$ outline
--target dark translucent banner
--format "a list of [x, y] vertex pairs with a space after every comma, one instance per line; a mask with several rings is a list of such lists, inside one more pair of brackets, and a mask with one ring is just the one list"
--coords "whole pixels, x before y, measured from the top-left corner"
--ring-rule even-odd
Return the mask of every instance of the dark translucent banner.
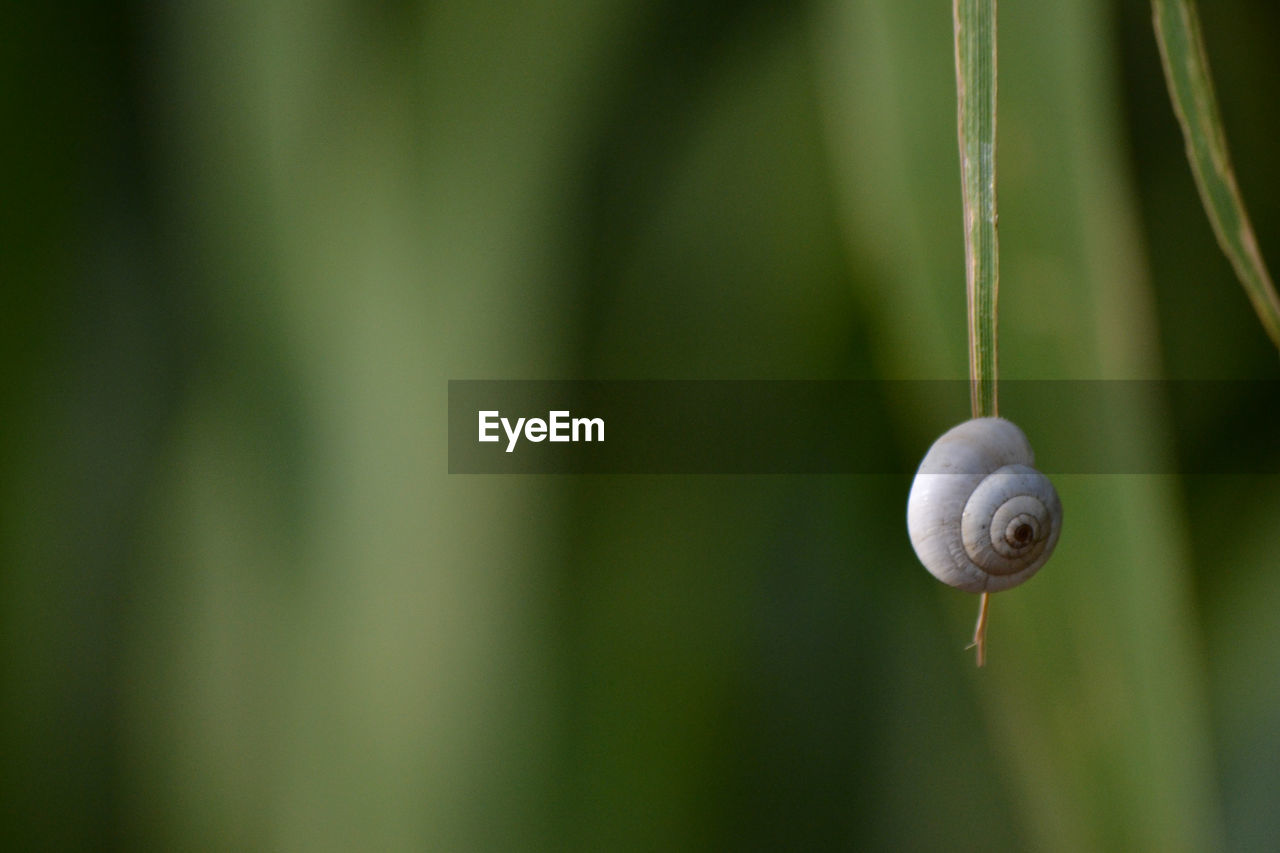
[[[468, 474], [911, 474], [934, 438], [969, 415], [969, 383], [959, 381], [535, 381], [449, 381], [449, 472]], [[1280, 474], [1280, 381], [1002, 381], [999, 386], [1001, 414], [1022, 426], [1036, 452], [1037, 467], [1049, 474]]]

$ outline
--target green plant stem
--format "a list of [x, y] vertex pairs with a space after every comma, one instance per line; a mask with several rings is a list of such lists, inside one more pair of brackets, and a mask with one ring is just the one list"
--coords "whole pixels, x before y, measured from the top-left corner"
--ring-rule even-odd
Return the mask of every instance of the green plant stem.
[[1172, 102], [1184, 135], [1188, 159], [1204, 206], [1220, 246], [1230, 261], [1268, 336], [1280, 349], [1280, 300], [1262, 257], [1234, 175], [1213, 87], [1194, 0], [1152, 0], [1154, 26]]
[[973, 417], [996, 416], [998, 255], [996, 183], [996, 0], [954, 0], [955, 49], [958, 104], [958, 127], [964, 216], [969, 353], [972, 413]]
[[[972, 417], [997, 416], [997, 323], [998, 255], [996, 184], [996, 68], [997, 64], [996, 0], [953, 0], [953, 11], [958, 111], [958, 135], [961, 170], [965, 242], [969, 364]], [[978, 667], [984, 666], [989, 594], [983, 592], [973, 639]]]

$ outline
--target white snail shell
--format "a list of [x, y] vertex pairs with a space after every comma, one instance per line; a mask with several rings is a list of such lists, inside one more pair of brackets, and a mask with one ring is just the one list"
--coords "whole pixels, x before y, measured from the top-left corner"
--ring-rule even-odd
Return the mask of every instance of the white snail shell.
[[1035, 457], [1023, 431], [1003, 418], [976, 418], [960, 424], [939, 437], [923, 459], [909, 494], [907, 517], [909, 535], [917, 556], [930, 572], [945, 583], [972, 592], [998, 592], [1025, 582], [1048, 560], [1058, 540], [1062, 521], [1062, 505], [1050, 480], [1032, 467]]

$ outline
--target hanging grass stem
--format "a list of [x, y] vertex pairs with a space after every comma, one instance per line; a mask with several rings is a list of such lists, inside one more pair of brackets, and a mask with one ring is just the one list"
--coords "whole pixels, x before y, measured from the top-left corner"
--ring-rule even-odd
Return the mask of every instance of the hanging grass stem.
[[[962, 181], [966, 268], [969, 366], [972, 417], [997, 416], [997, 323], [998, 255], [996, 184], [996, 0], [953, 0], [956, 76], [958, 103], [958, 135]], [[978, 666], [984, 665], [989, 594], [983, 592], [973, 640]]]

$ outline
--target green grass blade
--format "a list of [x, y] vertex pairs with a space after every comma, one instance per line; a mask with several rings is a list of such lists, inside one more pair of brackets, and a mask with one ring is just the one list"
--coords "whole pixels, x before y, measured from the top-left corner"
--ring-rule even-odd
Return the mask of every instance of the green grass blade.
[[[953, 0], [958, 122], [965, 236], [969, 366], [972, 416], [976, 417], [997, 415], [997, 321], [998, 253], [996, 187], [996, 0]], [[983, 592], [973, 639], [978, 667], [985, 663], [985, 639], [989, 599]]]
[[997, 316], [998, 260], [996, 183], [996, 0], [953, 0], [958, 111], [958, 127], [964, 211], [969, 350], [973, 417], [997, 415]]
[[1188, 156], [1199, 192], [1219, 243], [1233, 266], [1265, 330], [1273, 342], [1280, 348], [1280, 300], [1262, 257], [1236, 181], [1214, 92], [1194, 0], [1152, 0], [1154, 26], [1172, 102], [1183, 131]]

